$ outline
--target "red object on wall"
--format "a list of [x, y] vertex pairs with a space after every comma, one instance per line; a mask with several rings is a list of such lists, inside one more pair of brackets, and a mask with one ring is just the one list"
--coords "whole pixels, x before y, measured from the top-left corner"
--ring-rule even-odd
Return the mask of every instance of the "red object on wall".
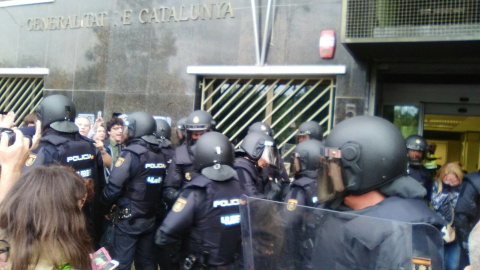
[[334, 30], [322, 30], [319, 42], [319, 47], [320, 57], [324, 59], [329, 59], [333, 58], [335, 50], [335, 34]]

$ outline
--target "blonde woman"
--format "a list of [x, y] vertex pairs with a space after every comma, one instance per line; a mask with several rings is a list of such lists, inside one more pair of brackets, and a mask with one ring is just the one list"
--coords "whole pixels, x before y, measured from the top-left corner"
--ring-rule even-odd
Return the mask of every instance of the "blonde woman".
[[[440, 169], [437, 178], [432, 187], [431, 202], [435, 212], [441, 216], [450, 225], [452, 225], [454, 221], [454, 211], [459, 195], [463, 178], [463, 172], [459, 164], [454, 162], [444, 164]], [[454, 240], [454, 234], [449, 235], [446, 230], [444, 238], [446, 241], [444, 248], [445, 252], [445, 270], [458, 269], [460, 257], [460, 246], [456, 238]]]

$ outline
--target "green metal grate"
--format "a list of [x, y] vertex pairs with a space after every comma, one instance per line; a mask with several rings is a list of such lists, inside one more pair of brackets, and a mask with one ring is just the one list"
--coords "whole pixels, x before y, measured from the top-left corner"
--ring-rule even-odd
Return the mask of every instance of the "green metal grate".
[[216, 121], [218, 130], [229, 137], [237, 147], [247, 132], [248, 128], [252, 123], [261, 121], [270, 125], [275, 133], [274, 137], [282, 151], [283, 156], [288, 162], [289, 154], [294, 148], [296, 130], [301, 123], [312, 120], [317, 121], [322, 125], [324, 132], [328, 134], [332, 125], [334, 92], [336, 88], [335, 79], [328, 76], [328, 78], [302, 79], [242, 78], [204, 78], [200, 83], [202, 91], [201, 109], [210, 112]]
[[359, 0], [344, 0], [347, 6], [345, 17], [346, 21], [345, 38], [350, 39], [373, 38], [397, 38], [402, 37], [407, 38], [426, 39], [430, 39], [450, 37], [453, 39], [457, 39], [462, 36], [468, 39], [480, 39], [480, 0], [474, 0]]
[[26, 115], [34, 110], [41, 101], [43, 97], [43, 77], [25, 77], [9, 76], [1, 77], [0, 75], [0, 111], [5, 112], [14, 111], [16, 114], [16, 119], [15, 123], [18, 127]]

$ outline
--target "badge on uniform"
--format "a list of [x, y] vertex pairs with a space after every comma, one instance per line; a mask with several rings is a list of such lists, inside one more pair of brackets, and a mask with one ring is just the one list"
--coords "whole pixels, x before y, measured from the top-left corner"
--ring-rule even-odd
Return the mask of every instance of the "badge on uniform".
[[30, 154], [25, 163], [26, 166], [31, 166], [35, 161], [37, 157], [36, 155], [32, 154]]
[[116, 162], [115, 165], [116, 167], [120, 167], [123, 163], [124, 162], [124, 158], [120, 157], [119, 157]]
[[413, 269], [416, 270], [431, 270], [431, 260], [428, 258], [426, 258], [414, 257], [412, 261], [413, 261]]
[[183, 210], [187, 203], [187, 202], [188, 201], [183, 198], [178, 198], [173, 206], [172, 210], [175, 212], [179, 212]]
[[287, 210], [292, 211], [294, 211], [295, 210], [298, 203], [298, 201], [294, 199], [289, 199], [287, 203]]
[[186, 173], [185, 174], [185, 179], [189, 181], [191, 180], [191, 176], [189, 172], [188, 172]]

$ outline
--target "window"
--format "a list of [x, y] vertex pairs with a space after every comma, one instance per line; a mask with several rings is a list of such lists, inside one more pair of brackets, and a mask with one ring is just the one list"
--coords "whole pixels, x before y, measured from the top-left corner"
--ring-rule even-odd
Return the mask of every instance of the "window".
[[18, 76], [2, 75], [0, 74], [0, 111], [6, 112], [13, 111], [16, 113], [16, 120], [15, 124], [19, 126], [26, 115], [34, 110], [37, 105], [41, 102], [43, 95], [43, 77], [39, 76], [33, 76], [29, 77], [25, 76]]

